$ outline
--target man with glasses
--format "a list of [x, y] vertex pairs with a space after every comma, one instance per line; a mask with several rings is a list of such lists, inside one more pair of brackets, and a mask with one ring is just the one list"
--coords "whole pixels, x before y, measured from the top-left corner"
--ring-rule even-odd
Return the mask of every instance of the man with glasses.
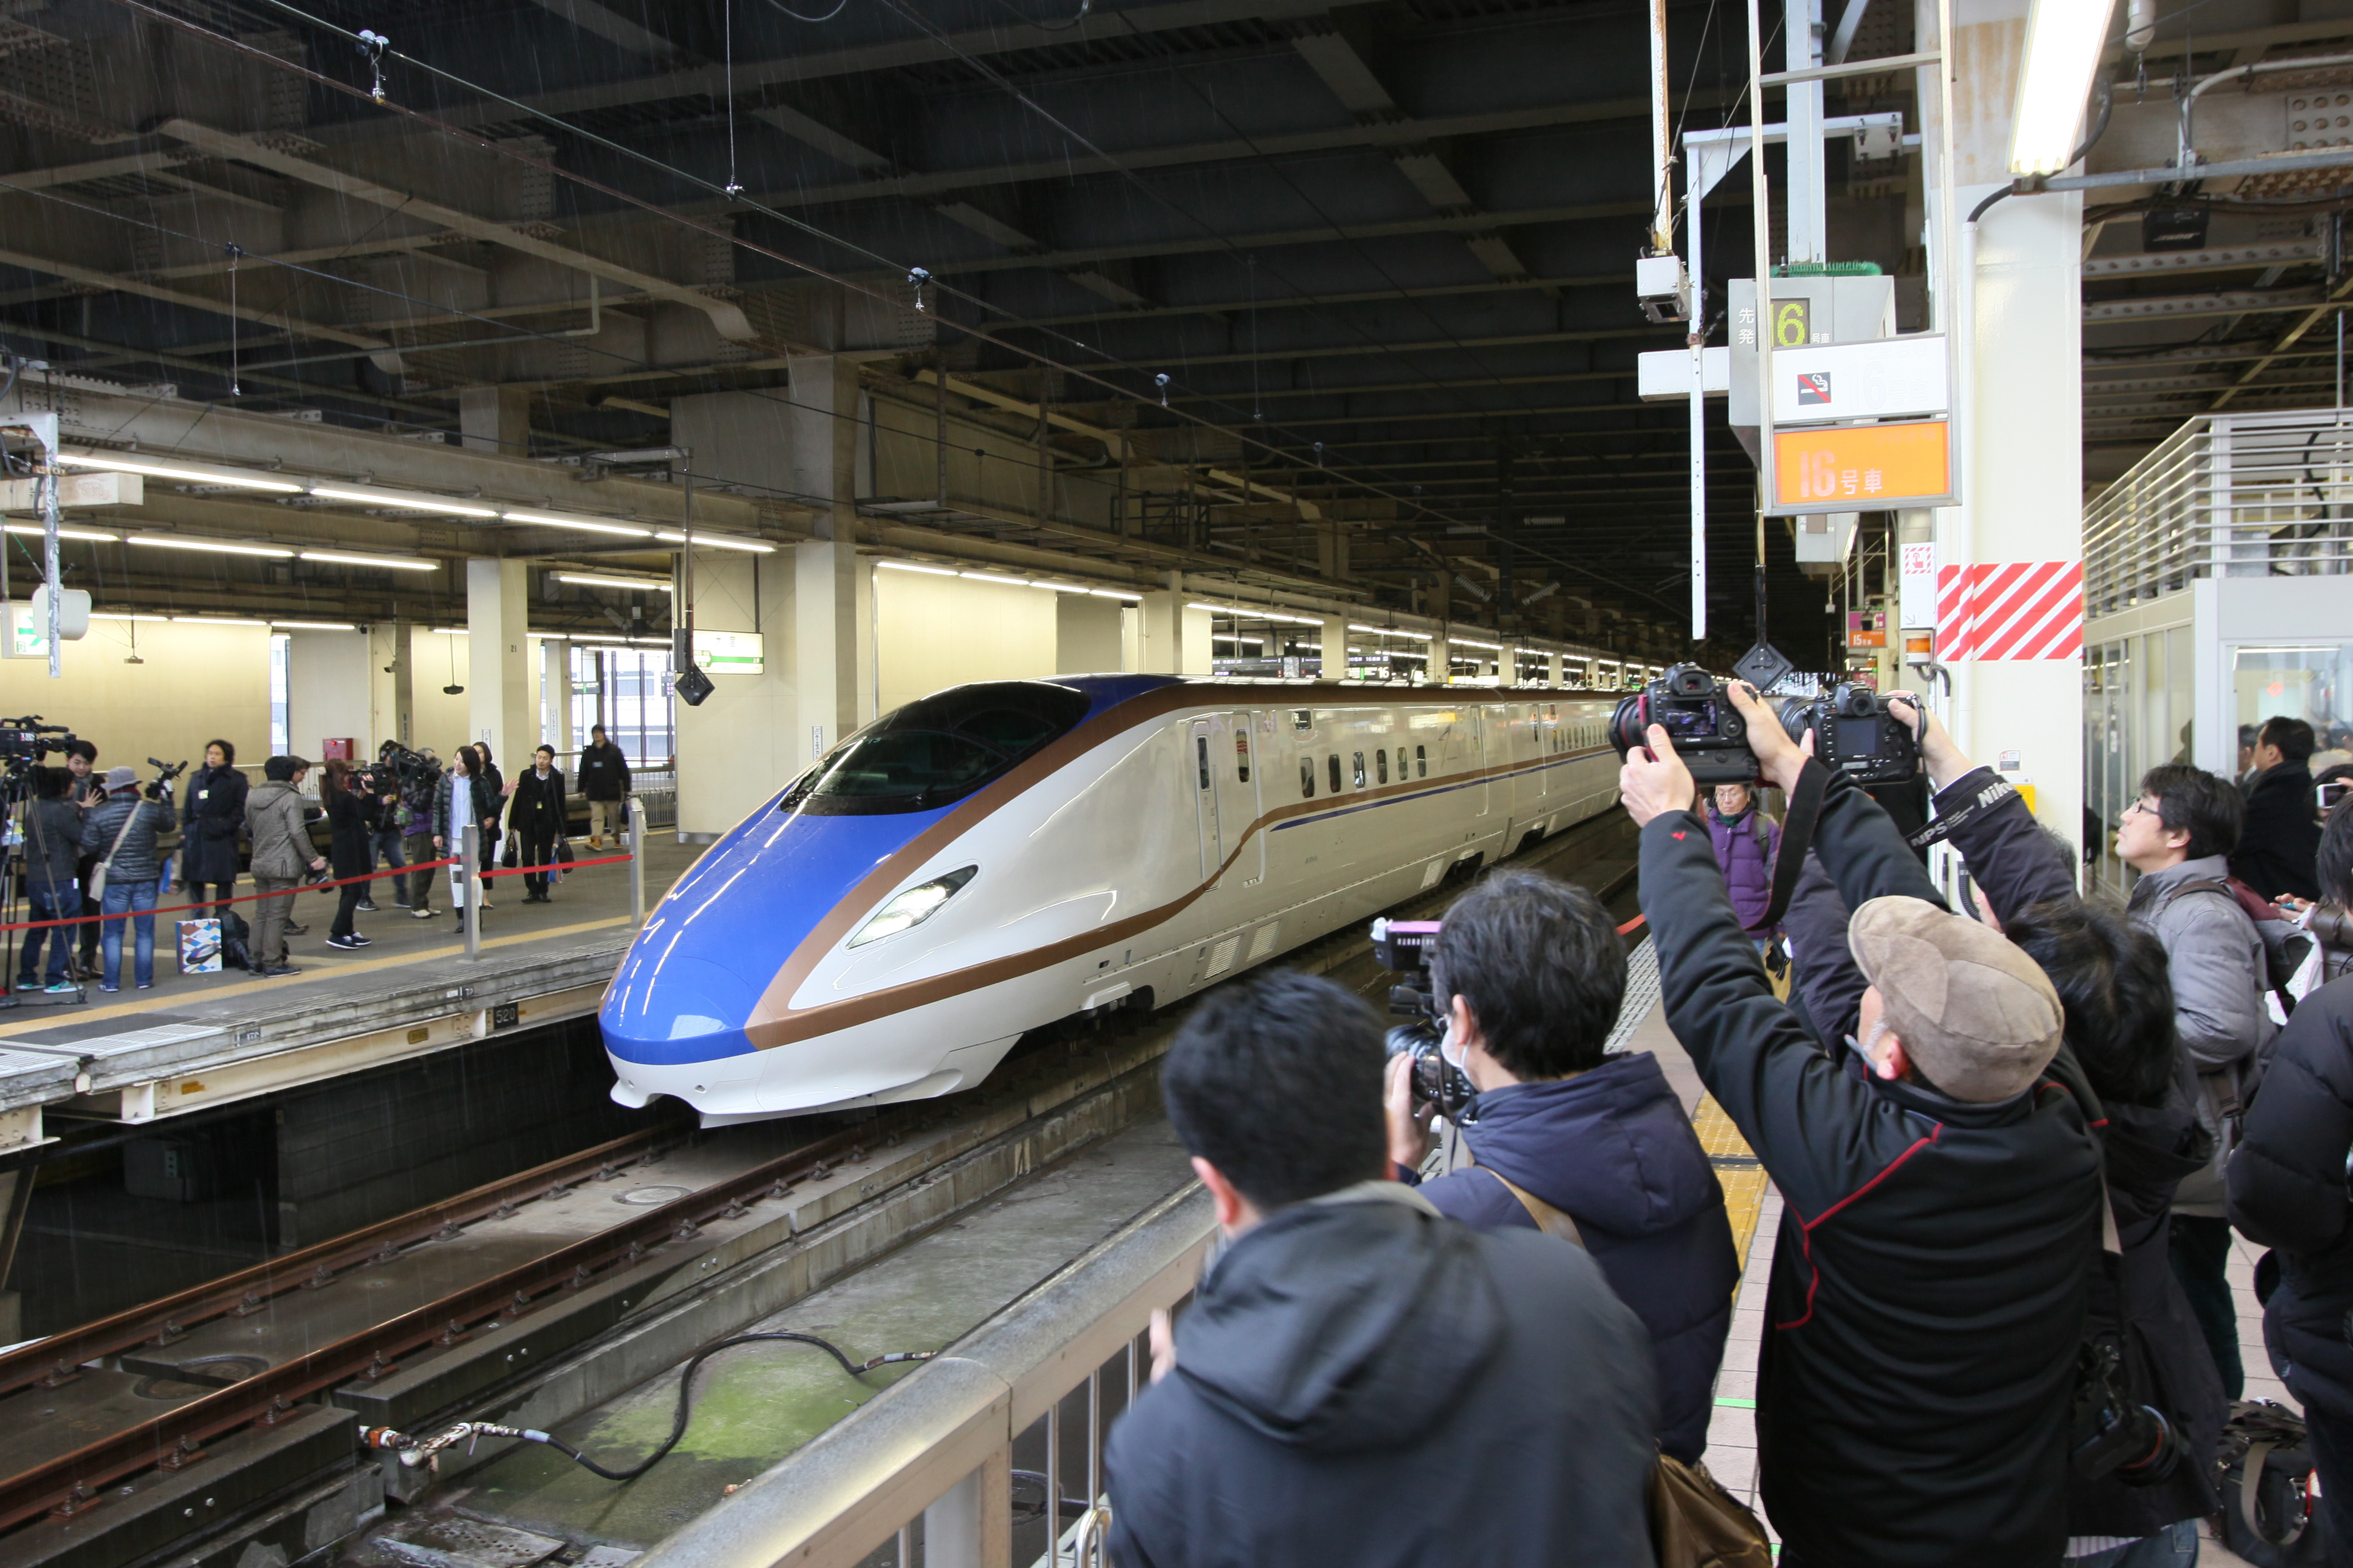
[[2178, 1035], [2184, 1058], [2198, 1075], [2200, 1119], [2216, 1138], [2216, 1154], [2204, 1170], [2180, 1182], [2172, 1208], [2170, 1259], [2211, 1352], [2228, 1399], [2240, 1398], [2243, 1379], [2235, 1310], [2226, 1272], [2231, 1238], [2221, 1175], [2275, 1030], [2264, 1003], [2268, 970], [2261, 936], [2228, 885], [2228, 858], [2238, 846], [2244, 817], [2244, 797], [2232, 783], [2187, 764], [2167, 763], [2150, 770], [2118, 823], [2116, 855], [2139, 874], [2127, 905], [2128, 918], [2156, 937], [2167, 952]]

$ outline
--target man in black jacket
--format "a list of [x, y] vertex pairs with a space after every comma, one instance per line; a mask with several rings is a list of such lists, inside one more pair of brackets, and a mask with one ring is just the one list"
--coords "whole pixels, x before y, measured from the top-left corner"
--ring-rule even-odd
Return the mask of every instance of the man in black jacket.
[[2231, 873], [2270, 900], [2287, 894], [2312, 901], [2322, 897], [2314, 865], [2320, 832], [2309, 761], [2316, 745], [2313, 727], [2305, 721], [2277, 715], [2263, 723], [2253, 756], [2258, 771], [2247, 784], [2244, 822], [2236, 848], [2228, 856]]
[[[2099, 1237], [2097, 1156], [2075, 1098], [2044, 1073], [2060, 1043], [2063, 1014], [2049, 981], [2024, 954], [1984, 925], [1949, 913], [1883, 812], [1844, 777], [1826, 774], [1814, 847], [1855, 914], [1848, 942], [1868, 984], [1859, 1002], [1859, 1038], [1826, 1057], [1773, 993], [1725, 894], [1688, 772], [1656, 726], [1621, 770], [1620, 795], [1641, 832], [1641, 900], [1657, 948], [1668, 1023], [1786, 1199], [1760, 1355], [1757, 1418], [1762, 1498], [1784, 1542], [1783, 1568], [2055, 1563], [2064, 1548], [2067, 1434], [2089, 1273]], [[1767, 779], [1790, 791], [1813, 763], [1745, 687], [1732, 694]]]
[[[554, 845], [565, 836], [565, 777], [554, 766], [554, 749], [543, 743], [533, 753], [533, 766], [519, 776], [511, 791], [508, 827], [518, 839], [520, 862], [522, 866], [544, 868], [554, 860]], [[525, 873], [526, 903], [549, 903], [549, 876], [543, 870]]]
[[1226, 1245], [1206, 1269], [1173, 1344], [1155, 1322], [1153, 1384], [1113, 1429], [1106, 1456], [1113, 1560], [1124, 1568], [1648, 1568], [1653, 1562], [1643, 1495], [1654, 1455], [1651, 1355], [1644, 1330], [1577, 1247], [1528, 1229], [1479, 1235], [1440, 1216], [1412, 1189], [1385, 1178], [1381, 1029], [1362, 1003], [1330, 981], [1280, 972], [1210, 995], [1181, 1030], [1162, 1070], [1168, 1117], [1210, 1195]]
[[590, 807], [590, 848], [602, 848], [607, 829], [619, 840], [621, 803], [628, 795], [631, 776], [624, 752], [608, 739], [603, 725], [593, 725], [590, 743], [580, 754], [577, 773], [581, 790]]
[[[2306, 994], [2278, 1037], [2265, 1079], [2247, 1115], [2243, 1138], [2227, 1169], [2229, 1218], [2252, 1241], [2276, 1248], [2281, 1279], [2264, 1304], [2265, 1348], [2289, 1390], [2302, 1402], [2320, 1474], [2324, 1531], [2333, 1564], [2353, 1559], [2353, 1343], [2346, 1331], [2353, 1303], [2353, 1202], [2348, 1202], [2348, 1156], [2353, 1156], [2353, 975]], [[2333, 812], [2317, 853], [2318, 879], [2331, 898], [2353, 907], [2353, 810]]]

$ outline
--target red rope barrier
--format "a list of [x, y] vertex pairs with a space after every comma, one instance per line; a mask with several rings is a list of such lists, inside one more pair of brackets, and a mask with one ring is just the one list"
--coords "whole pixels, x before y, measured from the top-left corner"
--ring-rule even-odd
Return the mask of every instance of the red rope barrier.
[[1646, 916], [1639, 914], [1629, 921], [1617, 927], [1618, 933], [1621, 935], [1629, 934], [1644, 924]]

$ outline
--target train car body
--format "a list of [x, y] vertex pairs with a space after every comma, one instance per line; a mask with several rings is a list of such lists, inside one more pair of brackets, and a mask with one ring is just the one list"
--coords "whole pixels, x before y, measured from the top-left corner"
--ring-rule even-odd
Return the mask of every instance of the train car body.
[[955, 687], [886, 715], [860, 731], [712, 846], [659, 903], [615, 975], [599, 1014], [620, 1104], [675, 1095], [714, 1124], [926, 1098], [977, 1084], [1026, 1031], [1084, 1010], [1167, 1004], [1430, 888], [1463, 862], [1490, 859], [1613, 805], [1618, 762], [1605, 740], [1615, 696], [1543, 689], [1247, 684], [1157, 676], [1095, 676]]

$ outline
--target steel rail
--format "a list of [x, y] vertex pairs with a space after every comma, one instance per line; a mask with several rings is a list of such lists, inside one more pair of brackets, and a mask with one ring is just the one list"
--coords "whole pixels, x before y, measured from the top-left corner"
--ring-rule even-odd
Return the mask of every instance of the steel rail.
[[83, 1364], [144, 1346], [167, 1347], [196, 1326], [226, 1315], [245, 1315], [288, 1291], [320, 1289], [351, 1267], [388, 1262], [393, 1252], [490, 1217], [634, 1164], [650, 1163], [667, 1145], [683, 1142], [688, 1131], [673, 1125], [641, 1130], [372, 1225], [0, 1353], [0, 1398], [35, 1385], [52, 1385]]

